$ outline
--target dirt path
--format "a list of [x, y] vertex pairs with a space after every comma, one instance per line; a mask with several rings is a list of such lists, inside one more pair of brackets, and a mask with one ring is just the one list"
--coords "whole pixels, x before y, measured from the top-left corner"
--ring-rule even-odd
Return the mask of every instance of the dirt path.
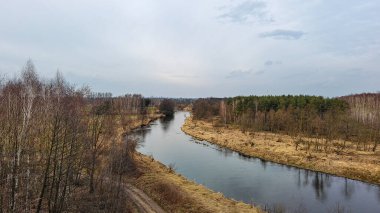
[[130, 184], [124, 184], [124, 189], [127, 195], [134, 203], [138, 208], [139, 212], [146, 213], [165, 213], [165, 211], [154, 201], [150, 198], [142, 191]]
[[[141, 190], [132, 185], [132, 184], [123, 182], [125, 183], [121, 183], [121, 184], [122, 189], [125, 193], [128, 198], [129, 199], [130, 199], [137, 208], [139, 213], [165, 213], [165, 212], [160, 206]], [[119, 182], [113, 181], [108, 178], [104, 178], [105, 181], [109, 183], [117, 184], [118, 186]]]

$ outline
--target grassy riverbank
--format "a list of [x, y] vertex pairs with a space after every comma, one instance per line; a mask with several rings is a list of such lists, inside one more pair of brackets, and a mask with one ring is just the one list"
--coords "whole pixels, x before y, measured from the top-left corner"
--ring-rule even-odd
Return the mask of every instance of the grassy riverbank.
[[[224, 197], [221, 193], [217, 193], [210, 190], [205, 187], [187, 179], [180, 175], [175, 173], [176, 172], [150, 157], [136, 152], [134, 160], [138, 170], [124, 177], [125, 181], [133, 185], [142, 190], [155, 201], [165, 210], [169, 212], [261, 212], [260, 210], [250, 205], [232, 200]], [[151, 114], [144, 119], [132, 119], [127, 126], [119, 125], [118, 131], [119, 135], [124, 135], [137, 128], [143, 125], [147, 125], [151, 122], [161, 117], [161, 114]]]
[[168, 212], [223, 212], [259, 212], [261, 211], [252, 206], [244, 203], [235, 201], [224, 197], [221, 193], [214, 192], [201, 185], [197, 184], [192, 181], [188, 180], [171, 169], [150, 157], [137, 153], [135, 159], [138, 165], [140, 174], [139, 175], [128, 178], [128, 181], [142, 190], [147, 194]]
[[287, 135], [262, 132], [247, 132], [243, 133], [240, 129], [232, 126], [215, 126], [211, 121], [195, 120], [188, 118], [181, 129], [186, 133], [201, 140], [205, 140], [233, 150], [249, 156], [256, 157], [274, 162], [298, 167], [327, 173], [358, 180], [376, 184], [380, 184], [380, 151], [374, 152], [356, 150], [353, 145], [347, 142], [345, 151], [339, 152], [332, 150], [328, 152], [320, 152], [306, 151], [305, 144], [298, 144], [298, 150], [296, 150], [296, 145], [291, 137]]

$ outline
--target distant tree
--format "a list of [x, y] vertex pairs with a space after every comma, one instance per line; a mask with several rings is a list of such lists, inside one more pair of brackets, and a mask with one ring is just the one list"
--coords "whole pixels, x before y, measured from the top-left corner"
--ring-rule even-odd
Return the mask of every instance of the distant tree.
[[175, 105], [174, 101], [173, 101], [169, 99], [164, 99], [161, 103], [159, 107], [160, 111], [167, 116], [172, 116], [174, 113]]
[[220, 110], [220, 106], [228, 106], [226, 105], [221, 105], [221, 99], [213, 98], [207, 98], [205, 99], [200, 99], [196, 100], [193, 104], [193, 112], [194, 118], [199, 119], [204, 119], [211, 118], [218, 115], [222, 112], [226, 112], [228, 111], [224, 109]]

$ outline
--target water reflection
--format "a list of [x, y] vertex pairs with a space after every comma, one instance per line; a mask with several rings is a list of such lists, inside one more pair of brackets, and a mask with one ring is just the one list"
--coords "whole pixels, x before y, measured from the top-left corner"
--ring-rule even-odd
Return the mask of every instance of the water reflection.
[[318, 172], [315, 172], [307, 170], [300, 169], [296, 169], [297, 171], [297, 178], [296, 183], [298, 190], [302, 187], [306, 187], [310, 185], [311, 185], [314, 191], [316, 199], [322, 202], [326, 200], [328, 195], [327, 196], [326, 189], [331, 187], [332, 181], [330, 177], [330, 175]]
[[[255, 159], [256, 158], [253, 158], [247, 155], [240, 153], [238, 153], [239, 160], [240, 159], [246, 161], [251, 161]], [[234, 152], [232, 151], [231, 151], [232, 153]]]
[[324, 201], [327, 199], [327, 195], [325, 189], [325, 180], [323, 175], [317, 172], [315, 172], [314, 177], [312, 181], [312, 185], [315, 191], [316, 198], [321, 201], [323, 202]]
[[162, 131], [163, 129], [165, 133], [166, 132], [169, 130], [170, 126], [173, 123], [170, 121], [173, 121], [175, 117], [175, 115], [171, 115], [173, 116], [166, 116], [162, 118], [158, 121], [160, 121], [160, 124], [162, 128]]
[[260, 163], [261, 165], [264, 169], [265, 170], [267, 166], [267, 164], [268, 162], [262, 159], [260, 159]]
[[217, 146], [213, 148], [218, 151], [222, 156], [226, 158], [227, 157], [232, 156], [233, 153], [235, 153], [231, 150], [219, 147], [218, 148]]
[[137, 149], [144, 147], [145, 142], [145, 138], [151, 133], [151, 128], [150, 126], [146, 126], [135, 130], [132, 132], [134, 134], [126, 135], [125, 140], [126, 142], [129, 139], [133, 139], [137, 141]]
[[297, 180], [297, 184], [296, 184], [299, 190], [301, 187], [301, 181], [302, 183], [301, 178], [301, 170], [298, 170]]
[[354, 192], [354, 188], [355, 189], [353, 184], [348, 181], [348, 179], [345, 179], [345, 182], [343, 187], [342, 188], [342, 193], [344, 196], [346, 200], [350, 200]]
[[274, 163], [235, 152], [204, 141], [197, 140], [185, 134], [180, 130], [186, 113], [179, 112], [175, 117], [161, 119], [148, 128], [144, 128], [136, 133], [140, 135], [144, 145], [139, 151], [145, 154], [154, 154], [155, 158], [165, 164], [175, 163], [179, 173], [186, 177], [204, 185], [229, 197], [249, 203], [254, 202], [262, 206], [283, 203], [287, 210], [305, 212], [325, 212], [330, 208], [338, 203], [355, 212], [380, 212], [380, 187], [352, 180], [312, 171]]

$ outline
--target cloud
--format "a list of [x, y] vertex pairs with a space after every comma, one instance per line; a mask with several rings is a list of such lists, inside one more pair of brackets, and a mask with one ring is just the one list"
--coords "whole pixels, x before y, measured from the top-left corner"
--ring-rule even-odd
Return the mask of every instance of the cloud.
[[279, 40], [297, 40], [301, 38], [305, 33], [301, 31], [285, 30], [277, 29], [277, 30], [266, 32], [265, 32], [258, 35], [262, 38], [271, 38]]
[[233, 22], [243, 23], [255, 21], [266, 22], [273, 22], [273, 19], [269, 14], [267, 10], [267, 5], [265, 2], [261, 1], [245, 1], [237, 5], [230, 7], [225, 7], [223, 8], [228, 8], [226, 12], [218, 17], [221, 19], [224, 19], [228, 21]]
[[[105, 4], [98, 0], [66, 1], [36, 1], [15, 0], [4, 1], [0, 8], [0, 76], [11, 77], [19, 73], [26, 60], [30, 57], [34, 62], [40, 75], [45, 78], [52, 78], [58, 67], [71, 82], [80, 85], [89, 85], [96, 91], [109, 91], [116, 95], [135, 92], [148, 96], [198, 97], [217, 96], [231, 96], [241, 94], [259, 94], [308, 93], [331, 96], [355, 92], [379, 90], [380, 66], [380, 26], [380, 4], [373, 0], [323, 1], [318, 0], [308, 1], [241, 0], [183, 1], [162, 0], [159, 4], [152, 0], [130, 1], [110, 0]], [[318, 81], [324, 82], [326, 75], [330, 75], [341, 82], [339, 91], [335, 86], [322, 88], [313, 82]], [[363, 71], [348, 72], [349, 67], [360, 67]], [[304, 83], [304, 87], [296, 87], [300, 82]], [[279, 60], [283, 61], [281, 65], [275, 64]], [[317, 69], [323, 74], [314, 74]]]
[[203, 82], [198, 75], [191, 74], [187, 74], [168, 72], [162, 72], [156, 74], [157, 80], [162, 81], [176, 85], [185, 85], [192, 86], [199, 85], [203, 84]]
[[280, 61], [275, 61], [269, 60], [264, 63], [266, 67], [267, 66], [280, 65], [283, 63]]
[[172, 75], [173, 78], [190, 79], [199, 78], [199, 76], [197, 75], [189, 75], [179, 74], [177, 75]]
[[265, 73], [265, 70], [260, 70], [253, 73], [256, 75], [260, 75]]
[[228, 79], [241, 79], [249, 76], [250, 75], [261, 75], [265, 73], [265, 70], [252, 71], [254, 70], [252, 69], [248, 69], [250, 70], [235, 70], [229, 73], [228, 74], [226, 77]]
[[251, 74], [253, 72], [250, 70], [236, 70], [231, 72], [225, 77], [228, 78], [242, 78], [247, 76]]

